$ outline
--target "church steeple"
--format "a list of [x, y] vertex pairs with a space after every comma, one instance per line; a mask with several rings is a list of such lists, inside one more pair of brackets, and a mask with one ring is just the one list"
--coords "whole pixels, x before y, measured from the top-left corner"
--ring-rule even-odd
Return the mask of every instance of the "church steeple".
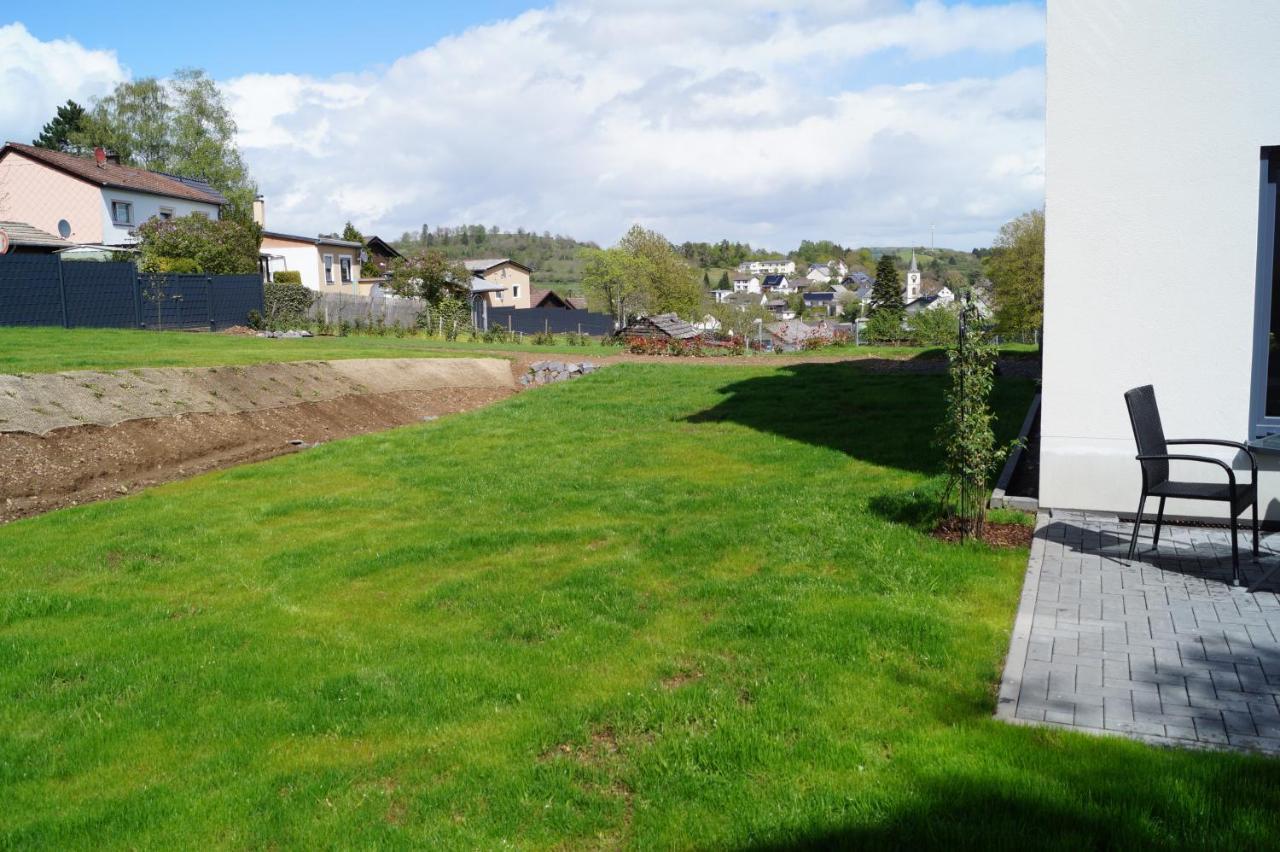
[[919, 298], [923, 295], [921, 285], [921, 275], [918, 268], [915, 252], [913, 248], [910, 266], [906, 278], [906, 287], [904, 297], [904, 302], [909, 303]]

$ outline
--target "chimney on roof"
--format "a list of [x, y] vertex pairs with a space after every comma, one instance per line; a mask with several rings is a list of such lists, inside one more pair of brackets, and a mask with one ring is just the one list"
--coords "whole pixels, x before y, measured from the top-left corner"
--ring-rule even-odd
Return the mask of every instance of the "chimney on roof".
[[96, 163], [99, 168], [104, 168], [107, 160], [106, 150], [100, 146], [94, 148], [94, 157]]
[[265, 199], [260, 195], [256, 195], [253, 201], [252, 210], [252, 219], [258, 226], [265, 229], [266, 225], [265, 216]]

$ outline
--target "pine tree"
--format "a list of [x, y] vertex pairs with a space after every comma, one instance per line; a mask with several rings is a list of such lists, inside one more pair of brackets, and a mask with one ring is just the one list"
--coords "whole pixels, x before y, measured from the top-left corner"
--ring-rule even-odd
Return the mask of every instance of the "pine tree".
[[726, 291], [732, 289], [731, 282], [727, 271], [724, 271], [720, 277], [717, 289]]
[[893, 255], [886, 253], [877, 261], [875, 279], [869, 299], [869, 318], [885, 312], [900, 319], [904, 315], [905, 307], [902, 298], [902, 284]]
[[709, 271], [704, 271], [703, 281], [703, 285], [704, 289], [709, 290], [710, 286]]
[[66, 104], [58, 107], [54, 118], [44, 125], [40, 134], [32, 143], [34, 146], [51, 150], [67, 152], [74, 152], [77, 147], [71, 141], [72, 134], [84, 132], [86, 115], [85, 109], [74, 101], [69, 99]]

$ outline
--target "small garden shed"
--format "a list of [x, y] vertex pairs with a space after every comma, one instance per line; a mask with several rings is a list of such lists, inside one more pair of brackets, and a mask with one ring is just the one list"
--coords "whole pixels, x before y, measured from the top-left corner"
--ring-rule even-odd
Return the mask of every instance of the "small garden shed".
[[636, 337], [677, 340], [687, 340], [699, 337], [701, 333], [689, 323], [681, 319], [674, 312], [635, 319], [628, 324], [621, 333], [623, 337]]

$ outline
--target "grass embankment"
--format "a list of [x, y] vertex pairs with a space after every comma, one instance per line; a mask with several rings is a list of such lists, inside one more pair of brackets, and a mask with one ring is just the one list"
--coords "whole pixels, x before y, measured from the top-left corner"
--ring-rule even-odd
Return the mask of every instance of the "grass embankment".
[[[1232, 755], [1158, 750], [1127, 741], [1008, 726], [990, 719], [1027, 553], [939, 543], [924, 531], [939, 487], [935, 429], [946, 379], [929, 375], [868, 375], [849, 364], [808, 364], [781, 370], [626, 364], [476, 412], [355, 440], [0, 527], [0, 847], [595, 847], [619, 843], [639, 848], [832, 845], [1099, 848], [1177, 847], [1258, 848], [1275, 842], [1278, 763]], [[1032, 391], [1030, 383], [1001, 381], [997, 396], [1004, 436], [1017, 426]]]

